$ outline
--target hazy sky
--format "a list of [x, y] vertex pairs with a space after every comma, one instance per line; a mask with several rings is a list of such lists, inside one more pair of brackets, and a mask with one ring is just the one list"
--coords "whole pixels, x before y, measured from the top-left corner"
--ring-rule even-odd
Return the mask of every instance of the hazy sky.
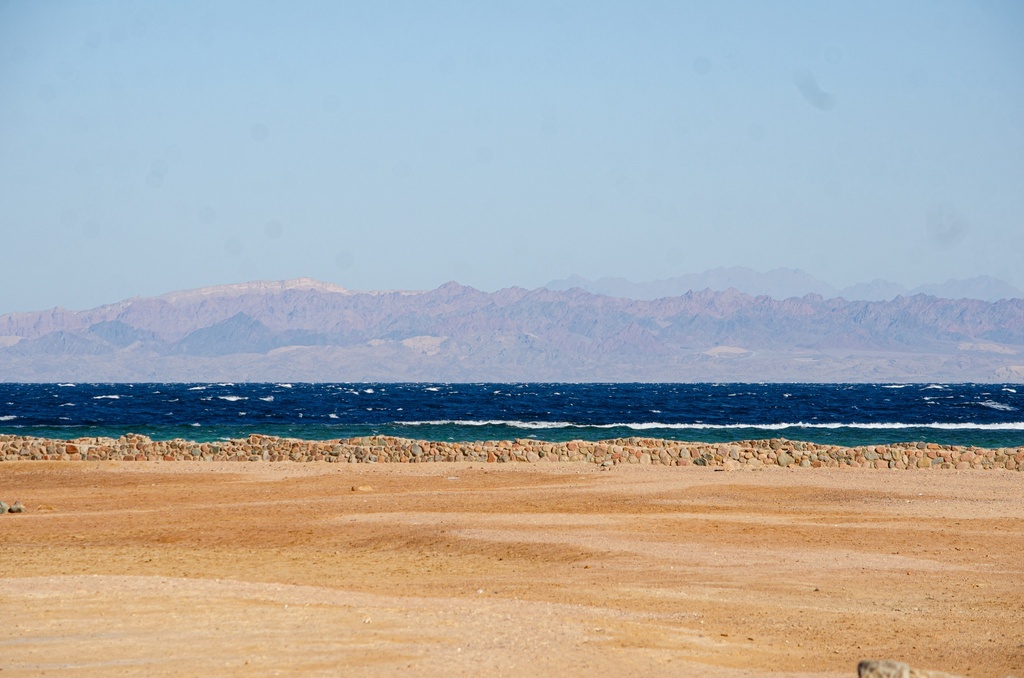
[[730, 265], [801, 268], [837, 286], [883, 277], [909, 286], [988, 273], [1024, 288], [1024, 2], [1004, 2], [495, 2], [137, 2], [0, 0], [0, 313], [53, 307], [85, 308], [129, 297], [220, 283], [309, 276], [356, 289], [428, 289], [453, 279], [488, 291], [513, 285], [532, 288], [573, 273], [593, 278], [611, 275], [646, 281]]

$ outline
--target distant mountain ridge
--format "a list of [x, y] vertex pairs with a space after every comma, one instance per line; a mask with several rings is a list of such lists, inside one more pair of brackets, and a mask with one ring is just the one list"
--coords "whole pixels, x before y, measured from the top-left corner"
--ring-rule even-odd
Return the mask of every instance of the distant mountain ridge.
[[948, 299], [975, 299], [991, 301], [1024, 297], [1024, 293], [1008, 283], [990, 276], [978, 276], [966, 279], [952, 279], [940, 284], [929, 284], [910, 289], [894, 282], [878, 279], [865, 283], [859, 283], [839, 289], [801, 270], [781, 268], [762, 273], [745, 267], [713, 268], [699, 274], [692, 274], [648, 282], [634, 282], [624, 278], [606, 277], [594, 281], [575, 275], [547, 283], [545, 287], [556, 290], [566, 290], [576, 287], [593, 293], [623, 298], [648, 299], [681, 295], [687, 292], [707, 289], [723, 291], [731, 288], [752, 296], [766, 295], [776, 299], [802, 297], [808, 294], [818, 294], [826, 298], [841, 298], [851, 301], [890, 301], [899, 296], [911, 296], [925, 294]]
[[452, 282], [433, 290], [417, 292], [359, 292], [303, 278], [297, 281], [257, 282], [132, 299], [84, 311], [60, 309], [0, 316], [0, 381], [808, 381], [1019, 381], [1024, 378], [1024, 298], [994, 302], [915, 295], [882, 302], [854, 301], [811, 294], [781, 300], [732, 290], [706, 290], [648, 300], [611, 297], [574, 287], [567, 290], [507, 288], [490, 294]]

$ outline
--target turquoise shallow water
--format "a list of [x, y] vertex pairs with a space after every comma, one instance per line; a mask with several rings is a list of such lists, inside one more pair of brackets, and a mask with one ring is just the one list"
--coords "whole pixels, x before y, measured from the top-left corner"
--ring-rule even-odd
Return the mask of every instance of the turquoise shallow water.
[[877, 444], [912, 441], [992, 447], [1024, 446], [1024, 390], [1013, 384], [878, 384], [872, 385], [820, 384], [219, 384], [0, 384], [0, 432], [58, 438], [141, 433], [156, 439], [184, 438], [203, 441], [245, 436], [251, 433], [318, 439], [327, 439], [379, 434], [438, 440], [474, 441], [532, 437], [555, 441], [641, 436], [714, 442], [777, 437], [843, 445]]

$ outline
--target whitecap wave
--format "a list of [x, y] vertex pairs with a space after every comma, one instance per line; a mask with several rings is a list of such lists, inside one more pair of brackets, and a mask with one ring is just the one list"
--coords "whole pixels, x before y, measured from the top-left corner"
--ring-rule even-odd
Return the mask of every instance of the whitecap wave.
[[2, 415], [4, 416], [0, 416], [0, 421], [11, 421], [18, 418], [17, 417], [16, 415]]
[[231, 395], [226, 396], [217, 396], [217, 398], [223, 400], [231, 402], [235, 402], [244, 400], [248, 400], [248, 397], [239, 396]]
[[273, 395], [265, 397], [260, 397], [259, 400], [266, 402], [273, 402], [275, 399]]
[[199, 391], [206, 390], [207, 386], [194, 386], [196, 387], [191, 387], [186, 390], [193, 391]]
[[847, 429], [880, 430], [920, 429], [1011, 431], [1024, 431], [1024, 422], [985, 423], [957, 422], [906, 423], [902, 422], [833, 422], [827, 423], [793, 422], [753, 424], [666, 423], [662, 422], [627, 422], [604, 424], [578, 424], [570, 422], [532, 422], [512, 420], [426, 420], [422, 421], [392, 422], [397, 426], [465, 426], [469, 427], [504, 426], [511, 428], [536, 429], [574, 428], [581, 429], [607, 429], [624, 428], [634, 430], [735, 430], [745, 429], [775, 431], [790, 429], [817, 429], [828, 430]]
[[975, 403], [981, 406], [1000, 411], [1016, 411], [1017, 408], [1006, 404], [991, 400], [986, 400]]
[[535, 429], [576, 428], [585, 428], [589, 426], [581, 426], [568, 422], [531, 422], [512, 420], [427, 420], [423, 421], [395, 422], [398, 426], [471, 426], [475, 427], [490, 426], [506, 426], [514, 428]]
[[94, 396], [93, 399], [120, 399], [121, 395], [101, 395], [99, 396]]

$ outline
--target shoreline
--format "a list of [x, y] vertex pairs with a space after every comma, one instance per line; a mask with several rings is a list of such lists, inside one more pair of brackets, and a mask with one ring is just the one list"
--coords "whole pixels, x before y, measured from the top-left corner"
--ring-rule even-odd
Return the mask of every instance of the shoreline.
[[624, 464], [675, 466], [704, 466], [730, 470], [763, 468], [767, 466], [815, 468], [870, 468], [903, 470], [930, 469], [981, 470], [998, 469], [1024, 472], [1024, 447], [986, 448], [918, 442], [847, 447], [776, 438], [714, 443], [635, 437], [593, 441], [579, 440], [556, 442], [528, 439], [464, 442], [447, 442], [385, 436], [369, 436], [343, 439], [313, 440], [253, 434], [247, 437], [215, 442], [199, 442], [182, 439], [154, 440], [141, 434], [128, 434], [115, 438], [96, 437], [56, 439], [0, 434], [0, 462], [29, 461], [182, 461], [369, 463], [456, 463], [460, 462], [517, 463], [576, 462], [608, 467]]

